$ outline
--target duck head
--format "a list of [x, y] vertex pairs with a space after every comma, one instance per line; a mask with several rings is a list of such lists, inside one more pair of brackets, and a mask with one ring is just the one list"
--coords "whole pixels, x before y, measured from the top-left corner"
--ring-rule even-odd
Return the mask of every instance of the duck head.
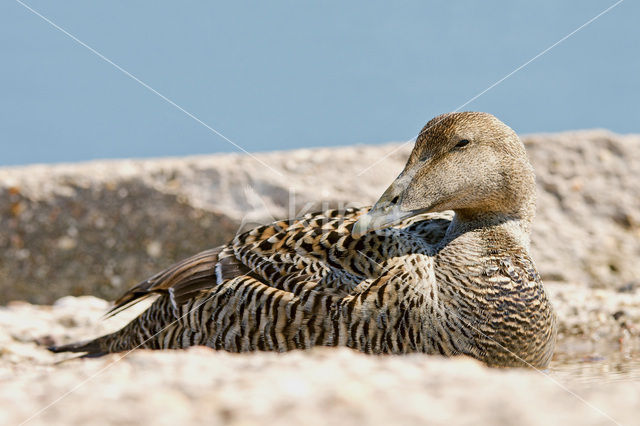
[[404, 170], [382, 195], [369, 212], [361, 217], [354, 226], [352, 233], [357, 238], [371, 231], [391, 226], [402, 220], [425, 213], [452, 210], [456, 213], [454, 221], [459, 224], [465, 223], [515, 219], [529, 224], [535, 211], [535, 178], [522, 143], [514, 131], [491, 114], [478, 112], [459, 112], [440, 115], [429, 121], [419, 134]]

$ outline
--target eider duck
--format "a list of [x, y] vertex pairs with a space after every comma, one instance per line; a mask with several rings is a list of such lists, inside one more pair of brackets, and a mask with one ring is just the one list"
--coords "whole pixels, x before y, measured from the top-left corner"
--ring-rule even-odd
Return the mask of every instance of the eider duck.
[[461, 112], [435, 116], [420, 132], [404, 170], [371, 208], [330, 210], [254, 228], [222, 246], [199, 253], [138, 284], [118, 299], [110, 313], [115, 314], [152, 295], [160, 295], [147, 310], [117, 332], [88, 341], [49, 348], [55, 352], [82, 352], [91, 357], [138, 348], [167, 349], [202, 345], [234, 352], [261, 350], [280, 351], [310, 348], [317, 345], [346, 346], [369, 354], [395, 354], [416, 353], [471, 356], [491, 366], [528, 366], [542, 369], [548, 365], [555, 345], [556, 317], [529, 252], [529, 233], [535, 209], [535, 177], [523, 145], [514, 131], [489, 113]]

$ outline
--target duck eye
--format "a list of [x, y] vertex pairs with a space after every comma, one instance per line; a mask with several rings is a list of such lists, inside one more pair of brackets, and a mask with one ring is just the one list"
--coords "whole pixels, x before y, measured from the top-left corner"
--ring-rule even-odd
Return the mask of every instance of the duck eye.
[[465, 139], [461, 139], [456, 145], [455, 148], [460, 148], [464, 147], [469, 144], [469, 140]]

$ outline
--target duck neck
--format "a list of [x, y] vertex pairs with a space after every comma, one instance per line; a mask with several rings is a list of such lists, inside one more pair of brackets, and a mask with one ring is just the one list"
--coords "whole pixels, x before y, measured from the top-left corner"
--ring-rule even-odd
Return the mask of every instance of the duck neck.
[[528, 209], [524, 211], [515, 211], [510, 213], [498, 212], [489, 212], [467, 211], [463, 210], [455, 211], [455, 215], [447, 230], [445, 240], [450, 242], [465, 234], [474, 235], [480, 238], [487, 239], [495, 239], [499, 234], [504, 235], [508, 235], [512, 240], [520, 245], [528, 251], [530, 244], [530, 233], [533, 214]]

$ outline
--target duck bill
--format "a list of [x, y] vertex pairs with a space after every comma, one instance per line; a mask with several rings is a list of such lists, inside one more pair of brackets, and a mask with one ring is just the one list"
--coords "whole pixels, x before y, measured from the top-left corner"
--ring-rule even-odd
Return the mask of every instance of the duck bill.
[[401, 201], [407, 179], [401, 176], [386, 190], [368, 213], [360, 217], [354, 225], [352, 229], [352, 234], [355, 238], [359, 238], [369, 232], [389, 227], [405, 219], [419, 214], [421, 212], [409, 211], [405, 211], [400, 208]]

